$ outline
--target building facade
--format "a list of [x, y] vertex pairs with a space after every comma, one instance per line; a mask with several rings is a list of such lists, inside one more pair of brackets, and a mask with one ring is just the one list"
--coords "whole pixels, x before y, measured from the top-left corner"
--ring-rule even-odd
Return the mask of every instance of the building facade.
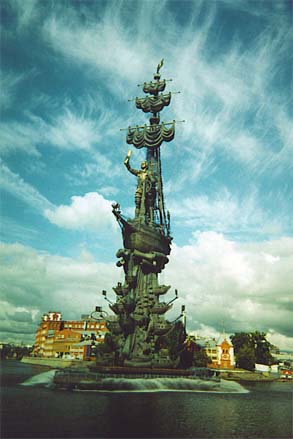
[[199, 345], [205, 350], [206, 354], [209, 359], [208, 367], [212, 368], [227, 369], [231, 369], [235, 367], [234, 347], [227, 337], [223, 337], [218, 340], [209, 338], [194, 336], [195, 342]]
[[90, 360], [95, 358], [95, 346], [103, 342], [107, 331], [106, 321], [97, 321], [93, 319], [88, 315], [82, 315], [80, 320], [62, 320], [62, 316], [60, 312], [50, 312], [44, 314], [36, 332], [36, 336], [33, 354], [36, 356], [48, 358], [58, 358], [82, 360]]
[[54, 312], [48, 311], [50, 312], [44, 314], [42, 318], [41, 322], [37, 330], [36, 335], [34, 349], [34, 356], [48, 357], [47, 348], [47, 339], [50, 346], [51, 341], [47, 338], [51, 338], [53, 333], [62, 329], [63, 322], [62, 321], [62, 316], [60, 312]]
[[231, 342], [228, 341], [226, 337], [223, 340], [218, 342], [217, 345], [217, 367], [223, 369], [231, 369], [235, 367], [234, 348]]

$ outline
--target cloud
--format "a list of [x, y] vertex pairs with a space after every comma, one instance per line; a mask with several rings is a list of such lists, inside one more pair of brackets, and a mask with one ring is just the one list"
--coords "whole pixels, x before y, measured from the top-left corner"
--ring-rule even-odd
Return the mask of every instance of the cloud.
[[9, 2], [11, 7], [13, 8], [17, 15], [17, 25], [18, 31], [23, 31], [27, 26], [32, 24], [32, 22], [36, 20], [38, 16], [38, 4], [37, 0], [27, 0], [24, 2], [21, 0], [12, 0]]
[[88, 183], [89, 179], [91, 181], [99, 175], [106, 176], [110, 175], [114, 177], [120, 175], [121, 175], [121, 166], [116, 165], [107, 157], [99, 152], [96, 152], [91, 155], [91, 162], [85, 162], [81, 165], [76, 165], [73, 167], [71, 175], [69, 175], [69, 179], [71, 179], [74, 181], [80, 181], [84, 183]]
[[203, 232], [197, 234], [195, 240], [188, 245], [181, 247], [174, 244], [170, 258], [170, 262], [167, 266], [164, 275], [164, 281], [179, 289], [180, 303], [185, 303], [187, 307], [189, 329], [198, 330], [204, 324], [221, 332], [224, 323], [227, 332], [259, 330], [281, 334], [285, 337], [293, 337], [292, 328], [292, 311], [289, 304], [292, 299], [293, 274], [291, 268], [293, 261], [293, 239], [289, 237], [255, 244], [240, 244], [227, 239], [221, 234], [214, 232]]
[[88, 120], [78, 117], [70, 112], [68, 110], [65, 114], [58, 117], [50, 128], [47, 136], [47, 140], [50, 144], [63, 149], [90, 149], [92, 145], [100, 140], [100, 137], [96, 130], [96, 123], [92, 120]]
[[0, 240], [16, 242], [30, 242], [38, 236], [39, 232], [35, 228], [31, 226], [27, 227], [17, 221], [5, 216], [1, 213], [1, 225], [0, 232], [1, 236]]
[[13, 196], [17, 198], [26, 203], [35, 209], [42, 212], [46, 209], [51, 209], [54, 205], [43, 196], [31, 185], [25, 182], [18, 174], [14, 173], [0, 160], [0, 181], [2, 188], [8, 192]]
[[238, 235], [242, 240], [245, 235], [247, 240], [251, 235], [264, 237], [268, 236], [279, 235], [289, 230], [290, 220], [286, 210], [286, 206], [280, 200], [280, 205], [283, 204], [283, 208], [271, 219], [271, 212], [263, 210], [260, 204], [260, 196], [254, 191], [248, 192], [243, 196], [233, 194], [225, 187], [210, 195], [202, 195], [186, 197], [177, 201], [174, 197], [170, 201], [169, 206], [174, 223], [181, 226], [196, 227], [202, 230], [213, 230], [231, 235]]
[[286, 349], [289, 351], [293, 351], [293, 338], [291, 337], [287, 337], [283, 335], [277, 333], [273, 331], [269, 331], [268, 335], [267, 333], [267, 338], [269, 342], [276, 346], [284, 346], [284, 349]]
[[[227, 160], [232, 160], [247, 168], [249, 172], [256, 174], [263, 172], [264, 167], [269, 168], [272, 176], [279, 172], [281, 168], [286, 168], [289, 164], [282, 151], [289, 143], [292, 121], [288, 96], [281, 93], [280, 78], [284, 74], [283, 69], [291, 55], [289, 55], [289, 42], [292, 36], [290, 28], [285, 22], [281, 29], [278, 23], [269, 23], [256, 38], [249, 42], [249, 51], [241, 40], [234, 36], [230, 43], [216, 49], [217, 43], [208, 41], [206, 45], [200, 46], [182, 39], [183, 45], [175, 45], [173, 57], [181, 60], [174, 70], [176, 74], [175, 83], [180, 83], [181, 95], [173, 101], [172, 109], [176, 119], [186, 119], [186, 123], [177, 128], [177, 142], [181, 143], [182, 155], [181, 161], [187, 175], [191, 177], [191, 167], [188, 166], [184, 156], [188, 157], [188, 161], [202, 149], [207, 155], [225, 154]], [[213, 32], [217, 32], [217, 21], [212, 23]], [[197, 38], [197, 31], [189, 29], [190, 34]], [[201, 175], [205, 175], [205, 167], [201, 167]], [[212, 33], [211, 28], [207, 28], [208, 35]], [[212, 49], [215, 56], [209, 56]], [[197, 146], [192, 152], [192, 144]], [[280, 151], [274, 150], [277, 144]], [[171, 57], [171, 64], [175, 61]], [[203, 32], [199, 27], [198, 32]]]
[[[66, 59], [97, 68], [104, 73], [103, 81], [111, 89], [117, 93], [125, 95], [125, 91], [122, 84], [116, 79], [118, 78], [123, 81], [137, 81], [143, 74], [143, 60], [149, 55], [150, 47], [142, 36], [142, 32], [136, 35], [136, 39], [133, 41], [132, 32], [121, 25], [121, 13], [124, 7], [116, 3], [111, 3], [106, 9], [102, 20], [94, 22], [88, 17], [88, 22], [86, 26], [81, 21], [79, 15], [72, 10], [66, 17], [54, 16], [49, 17], [44, 24], [43, 31], [44, 40], [57, 52], [63, 55]], [[148, 9], [142, 3], [142, 8], [147, 12]], [[145, 22], [147, 22], [147, 16], [144, 16]], [[86, 10], [83, 16], [86, 17]]]
[[17, 322], [26, 322], [30, 323], [34, 320], [32, 320], [32, 315], [30, 312], [26, 311], [16, 311], [16, 312], [9, 315], [8, 314], [9, 319], [11, 319]]
[[44, 213], [47, 219], [54, 224], [68, 229], [77, 230], [91, 230], [100, 231], [106, 228], [112, 228], [114, 231], [117, 227], [112, 213], [111, 202], [107, 200], [100, 194], [92, 192], [84, 195], [83, 197], [79, 196], [75, 196], [71, 197], [71, 205], [69, 206], [62, 205], [52, 209], [46, 209]]
[[[90, 230], [99, 231], [108, 229], [114, 232], [118, 229], [112, 213], [111, 202], [98, 193], [88, 193], [83, 196], [71, 196], [72, 202], [70, 206], [60, 205], [62, 206], [55, 206], [43, 196], [31, 185], [25, 182], [18, 174], [14, 173], [1, 161], [1, 174], [0, 181], [2, 188], [15, 197], [26, 203], [39, 212], [52, 223], [64, 228], [74, 230]], [[9, 230], [12, 224], [6, 221]]]
[[[71, 196], [71, 205], [67, 206], [66, 205], [56, 206], [48, 200], [38, 191], [31, 185], [25, 182], [18, 174], [14, 173], [2, 162], [0, 162], [0, 168], [1, 172], [0, 183], [3, 189], [30, 206], [41, 214], [53, 224], [63, 228], [73, 230], [102, 232], [107, 230], [113, 233], [117, 233], [117, 224], [112, 213], [111, 201], [108, 200], [100, 194], [96, 192], [87, 193], [83, 196]], [[16, 234], [23, 233], [22, 227], [16, 227], [15, 223], [6, 220], [7, 232], [14, 230]], [[35, 232], [31, 230], [26, 231], [30, 235]]]
[[78, 259], [67, 258], [43, 252], [38, 252], [34, 249], [17, 244], [1, 244], [0, 248], [1, 270], [1, 318], [3, 322], [2, 329], [3, 333], [9, 333], [12, 340], [19, 339], [18, 332], [27, 334], [25, 339], [33, 340], [41, 315], [51, 309], [61, 311], [66, 319], [79, 318], [81, 314], [91, 312], [97, 304], [103, 305], [101, 291], [106, 288], [109, 292], [119, 279], [119, 272], [115, 265], [95, 261], [83, 252]]
[[[97, 82], [103, 84], [114, 99], [126, 100], [133, 85], [150, 75], [153, 70], [146, 71], [145, 59], [155, 67], [163, 53], [166, 61], [163, 72], [167, 75], [173, 71], [174, 86], [182, 91], [179, 97], [174, 96], [172, 108], [164, 111], [165, 118], [187, 119], [186, 124], [178, 126], [177, 139], [183, 152], [188, 152], [188, 161], [193, 160], [198, 170], [198, 177], [213, 171], [211, 164], [219, 153], [226, 155], [227, 160], [233, 160], [250, 168], [251, 172], [260, 173], [268, 167], [273, 174], [280, 172], [280, 167], [288, 167], [288, 153], [273, 150], [275, 142], [281, 142], [285, 145], [290, 145], [292, 120], [290, 116], [288, 96], [280, 94], [279, 76], [283, 74], [284, 59], [290, 59], [290, 26], [283, 9], [273, 8], [271, 12], [262, 4], [253, 14], [265, 21], [261, 31], [248, 38], [249, 51], [240, 36], [242, 29], [234, 30], [228, 43], [223, 37], [219, 24], [220, 15], [232, 8], [251, 14], [239, 1], [234, 6], [229, 1], [214, 4], [206, 8], [205, 2], [198, 2], [191, 8], [183, 26], [171, 11], [168, 2], [160, 2], [155, 18], [147, 3], [143, 2], [140, 9], [132, 8], [128, 2], [108, 2], [93, 19], [93, 10], [86, 4], [82, 9], [60, 5], [47, 15], [43, 13], [41, 23], [43, 41], [54, 51], [53, 61], [56, 53], [60, 56], [60, 63], [74, 63], [83, 73], [85, 64], [92, 76], [97, 76]], [[42, 132], [46, 133], [46, 141], [60, 148], [88, 150], [99, 137], [101, 132], [91, 118], [64, 111], [49, 123], [42, 124]], [[13, 146], [12, 138], [5, 142], [7, 149]], [[188, 170], [185, 180], [192, 176], [190, 167], [186, 166]], [[164, 33], [164, 44], [157, 38]], [[114, 118], [119, 116], [119, 112], [113, 108]], [[185, 153], [182, 158], [183, 165], [187, 163]], [[205, 160], [198, 160], [204, 151]], [[131, 14], [132, 20], [126, 19], [127, 13]], [[136, 35], [135, 43], [132, 37], [134, 31]], [[276, 131], [272, 139], [271, 131]], [[24, 138], [30, 137], [26, 131]], [[278, 26], [283, 19], [283, 26]], [[147, 33], [150, 39], [145, 39]]]
[[[293, 259], [293, 238], [287, 238], [256, 244], [239, 244], [226, 239], [220, 234], [213, 232], [205, 232], [198, 235], [196, 240], [183, 247], [174, 244], [169, 263], [161, 277], [161, 283], [169, 284], [178, 289], [180, 298], [173, 311], [173, 316], [177, 315], [180, 304], [186, 303], [188, 330], [203, 333], [206, 328], [210, 328], [211, 334], [222, 331], [224, 325], [226, 332], [261, 330], [273, 335], [273, 340], [279, 340], [279, 346], [284, 349], [292, 342], [292, 312], [289, 307], [292, 295], [293, 275], [291, 270]], [[30, 324], [33, 333], [43, 312], [54, 309], [62, 311], [65, 318], [78, 318], [80, 314], [88, 312], [98, 304], [103, 304], [99, 293], [103, 288], [110, 292], [116, 283], [123, 280], [123, 271], [111, 263], [96, 262], [92, 255], [84, 249], [78, 259], [67, 258], [42, 252], [17, 244], [3, 244], [0, 249], [1, 259], [1, 297], [6, 304], [2, 312], [5, 311], [4, 320], [11, 320], [9, 332], [16, 328], [24, 332], [24, 327], [19, 325], [20, 320], [25, 324]], [[32, 327], [27, 313], [31, 313], [34, 329]], [[172, 320], [172, 312], [166, 317]]]
[[23, 73], [18, 74], [11, 71], [5, 72], [1, 70], [0, 72], [1, 92], [0, 99], [0, 103], [2, 111], [10, 107], [14, 103], [18, 86], [28, 75]]
[[78, 115], [65, 107], [61, 114], [52, 116], [48, 122], [32, 113], [26, 113], [26, 120], [21, 122], [1, 122], [1, 133], [0, 137], [2, 145], [2, 152], [7, 154], [14, 150], [18, 150], [30, 155], [41, 156], [44, 144], [63, 150], [91, 150], [101, 139], [101, 132], [106, 120], [86, 118], [82, 114]]
[[43, 123], [39, 120], [38, 122], [30, 123], [22, 123], [14, 121], [4, 122], [3, 120], [0, 124], [1, 132], [0, 136], [1, 144], [1, 148], [2, 154], [8, 154], [15, 151], [20, 151], [33, 156], [40, 157], [40, 153], [37, 146], [45, 141], [46, 128]]
[[256, 3], [253, 8], [247, 3], [240, 0], [222, 0], [222, 3], [230, 9], [231, 8], [239, 13], [240, 12], [245, 12], [249, 16], [258, 17], [267, 22], [271, 22], [275, 23], [280, 21], [283, 22], [286, 18], [289, 22], [288, 9], [291, 7], [285, 2], [280, 1], [276, 2], [264, 2]]

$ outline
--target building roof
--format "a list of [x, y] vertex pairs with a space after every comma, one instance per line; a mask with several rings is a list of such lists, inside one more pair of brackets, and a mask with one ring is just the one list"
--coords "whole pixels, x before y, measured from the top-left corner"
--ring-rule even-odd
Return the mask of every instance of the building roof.
[[233, 346], [231, 341], [229, 337], [227, 335], [223, 334], [222, 334], [217, 341], [217, 345], [219, 346], [224, 344], [225, 345], [231, 347]]

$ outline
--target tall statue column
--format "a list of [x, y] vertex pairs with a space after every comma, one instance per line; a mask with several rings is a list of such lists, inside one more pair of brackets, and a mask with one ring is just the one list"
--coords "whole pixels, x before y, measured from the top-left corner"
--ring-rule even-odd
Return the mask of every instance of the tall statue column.
[[[116, 299], [114, 303], [108, 300], [110, 309], [116, 314], [107, 320], [107, 326], [109, 330], [104, 345], [99, 347], [97, 355], [97, 364], [112, 364], [130, 367], [173, 368], [178, 366], [184, 337], [183, 324], [178, 330], [178, 318], [173, 322], [166, 320], [165, 315], [171, 308], [175, 299], [163, 301], [163, 296], [168, 292], [170, 285], [160, 285], [158, 276], [166, 266], [171, 249], [170, 220], [165, 214], [160, 152], [161, 143], [173, 140], [175, 132], [175, 121], [160, 124], [160, 111], [170, 103], [171, 93], [163, 94], [166, 84], [166, 80], [161, 81], [159, 72], [164, 62], [161, 61], [154, 76], [154, 81], [142, 84], [145, 97], [135, 99], [136, 108], [152, 114], [149, 125], [127, 127], [126, 142], [138, 149], [146, 148], [146, 159], [141, 164], [140, 169], [134, 169], [130, 164], [131, 150], [128, 151], [124, 164], [128, 171], [137, 177], [137, 183], [135, 191], [135, 217], [126, 219], [121, 212], [119, 203], [112, 204], [113, 212], [122, 230], [123, 246], [116, 254], [119, 259], [116, 265], [123, 268], [125, 279], [123, 284], [119, 282], [113, 289], [116, 294]], [[181, 338], [179, 343], [170, 343], [170, 337]], [[177, 337], [179, 331], [182, 336]]]

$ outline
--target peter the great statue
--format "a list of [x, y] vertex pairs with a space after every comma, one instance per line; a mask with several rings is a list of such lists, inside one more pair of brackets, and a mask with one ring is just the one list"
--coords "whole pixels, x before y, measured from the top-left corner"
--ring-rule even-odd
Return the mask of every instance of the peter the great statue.
[[117, 266], [124, 270], [124, 282], [118, 282], [113, 289], [116, 295], [115, 303], [108, 299], [106, 290], [102, 292], [113, 314], [111, 315], [99, 305], [92, 314], [93, 319], [106, 320], [108, 330], [104, 342], [97, 346], [96, 364], [91, 364], [86, 367], [64, 369], [56, 372], [54, 378], [54, 383], [61, 388], [88, 390], [123, 390], [140, 389], [142, 381], [149, 388], [155, 388], [186, 389], [193, 388], [190, 379], [196, 388], [199, 377], [219, 381], [212, 370], [208, 369], [189, 367], [184, 359], [186, 354], [185, 307], [182, 305], [181, 314], [172, 321], [166, 319], [165, 315], [172, 307], [178, 296], [177, 290], [170, 300], [161, 300], [172, 287], [159, 284], [158, 274], [163, 271], [171, 251], [170, 214], [165, 208], [160, 152], [161, 143], [173, 140], [175, 132], [175, 122], [160, 123], [160, 111], [170, 104], [171, 93], [164, 94], [167, 80], [161, 80], [160, 70], [163, 65], [163, 59], [158, 66], [153, 80], [142, 85], [145, 97], [135, 99], [136, 107], [146, 113], [151, 113], [148, 124], [127, 128], [126, 142], [136, 148], [146, 148], [146, 157], [137, 170], [130, 165], [131, 149], [123, 162], [128, 171], [136, 177], [137, 181], [134, 191], [135, 207], [135, 217], [131, 219], [123, 217], [119, 203], [112, 204], [113, 212], [122, 230], [123, 247], [117, 251]]
[[[160, 149], [163, 142], [169, 142], [174, 138], [176, 122], [160, 123], [160, 111], [171, 102], [171, 93], [164, 94], [167, 80], [161, 80], [160, 70], [163, 65], [163, 59], [158, 66], [153, 80], [142, 85], [145, 97], [135, 99], [136, 107], [146, 113], [150, 113], [149, 123], [141, 126], [128, 127], [126, 142], [136, 148], [146, 148], [146, 158], [139, 169], [132, 168], [130, 164], [131, 150], [129, 150], [124, 162], [128, 171], [137, 177], [137, 184], [135, 192], [135, 215], [133, 219], [126, 219], [121, 213], [119, 203], [113, 204], [113, 212], [122, 230], [123, 246], [117, 253], [118, 261], [116, 266], [123, 267], [125, 278], [124, 283], [119, 283], [113, 288], [117, 297], [115, 303], [110, 302], [110, 308], [116, 317], [106, 317], [109, 333], [106, 337], [104, 344], [99, 347], [97, 357], [97, 365], [157, 368], [173, 368], [178, 366], [180, 353], [185, 336], [184, 328], [179, 318], [172, 322], [166, 320], [165, 313], [170, 310], [177, 295], [168, 302], [160, 300], [171, 287], [159, 284], [158, 276], [168, 262], [168, 256], [171, 250], [170, 215], [165, 209], [161, 166]], [[171, 336], [174, 342], [171, 347], [168, 341]], [[96, 312], [102, 312], [100, 308]]]
[[148, 163], [146, 160], [141, 163], [141, 170], [136, 170], [130, 167], [130, 162], [131, 150], [129, 150], [128, 154], [125, 159], [124, 163], [130, 173], [131, 173], [138, 177], [137, 187], [135, 195], [135, 216], [137, 219], [140, 215], [147, 216], [148, 222], [153, 222], [153, 214], [155, 205], [156, 189], [155, 185], [156, 179], [153, 172], [148, 169]]

